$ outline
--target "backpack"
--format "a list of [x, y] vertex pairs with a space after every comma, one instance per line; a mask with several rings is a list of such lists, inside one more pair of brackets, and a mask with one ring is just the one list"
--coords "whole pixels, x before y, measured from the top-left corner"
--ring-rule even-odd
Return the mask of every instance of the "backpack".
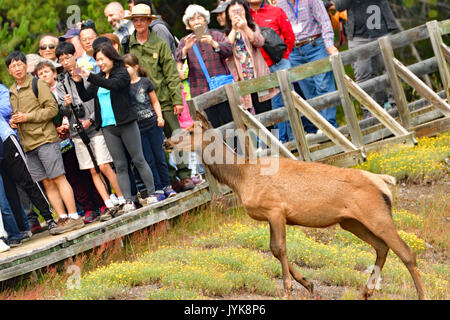
[[[175, 44], [175, 47], [178, 47], [179, 43], [179, 39], [174, 35], [169, 24], [163, 20], [161, 19], [159, 19], [152, 22], [152, 26], [149, 26], [149, 30], [152, 31], [152, 27], [156, 25], [157, 24], [161, 24], [165, 26], [167, 28], [171, 35]], [[127, 35], [122, 39], [121, 44], [124, 50], [124, 54], [128, 54], [129, 52], [129, 47], [130, 35]]]
[[[34, 76], [32, 79], [32, 90], [36, 98], [37, 100], [39, 96], [38, 85], [38, 78]], [[61, 126], [62, 122], [62, 115], [59, 106], [58, 107], [58, 115], [56, 115], [53, 119], [53, 121], [57, 127]], [[56, 98], [52, 95], [55, 99], [56, 102]]]

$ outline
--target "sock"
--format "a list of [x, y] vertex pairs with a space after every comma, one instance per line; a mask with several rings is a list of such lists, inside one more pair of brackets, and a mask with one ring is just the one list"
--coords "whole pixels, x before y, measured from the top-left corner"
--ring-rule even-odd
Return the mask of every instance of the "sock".
[[111, 208], [115, 206], [114, 205], [111, 199], [108, 199], [104, 201], [105, 204], [107, 208]]
[[119, 198], [118, 196], [119, 204], [125, 204], [126, 202], [126, 198], [125, 200], [124, 196], [120, 196]]
[[75, 220], [79, 218], [79, 217], [78, 213], [70, 213], [69, 216], [70, 218], [75, 219]]
[[59, 218], [63, 219], [68, 217], [68, 215], [66, 214], [61, 214], [60, 213]]

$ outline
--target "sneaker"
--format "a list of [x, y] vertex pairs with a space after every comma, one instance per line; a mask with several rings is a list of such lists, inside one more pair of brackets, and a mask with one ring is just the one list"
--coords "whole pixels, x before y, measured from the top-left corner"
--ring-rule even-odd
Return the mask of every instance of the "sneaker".
[[32, 235], [31, 231], [27, 230], [28, 231], [21, 231], [20, 234], [22, 243], [30, 240]]
[[123, 205], [123, 209], [119, 211], [122, 213], [126, 213], [132, 211], [134, 211], [136, 208], [134, 203], [132, 202], [128, 202]]
[[162, 190], [158, 190], [152, 195], [156, 197], [158, 201], [162, 201], [166, 199], [167, 198], [164, 191]]
[[191, 179], [195, 185], [198, 185], [203, 183], [204, 182], [206, 181], [202, 179], [202, 178], [198, 176], [194, 176], [192, 177], [191, 178]]
[[39, 222], [35, 222], [37, 223], [30, 223], [30, 230], [33, 235], [36, 234], [40, 233], [46, 230], [46, 228], [43, 228]]
[[8, 239], [8, 244], [10, 248], [18, 247], [18, 246], [22, 245], [22, 243], [20, 239]]
[[[150, 205], [158, 202], [159, 201], [161, 200], [158, 199], [158, 195], [154, 194], [151, 195], [145, 199], [145, 201], [146, 205]], [[165, 196], [160, 194], [159, 196], [163, 196], [164, 198], [160, 201], [165, 200]]]
[[47, 227], [47, 228], [49, 231], [51, 235], [53, 231], [51, 231], [57, 227], [57, 224], [53, 219], [51, 220], [46, 221]]
[[75, 219], [68, 217], [69, 218], [59, 219], [58, 222], [57, 227], [52, 230], [53, 231], [52, 235], [56, 235], [60, 234], [74, 230], [76, 230], [84, 227], [84, 223], [82, 219], [81, 218]]
[[3, 252], [10, 250], [10, 245], [9, 247], [3, 239], [0, 239], [0, 253]]
[[102, 212], [100, 217], [100, 221], [106, 221], [111, 220], [114, 216], [118, 209], [118, 205], [117, 207], [115, 206], [116, 207], [108, 208], [106, 207]]
[[89, 210], [90, 211], [86, 211], [84, 217], [83, 221], [86, 225], [87, 224], [97, 221], [99, 217], [98, 216], [96, 212]]
[[166, 198], [170, 198], [176, 195], [177, 193], [173, 190], [171, 186], [167, 186], [163, 188], [163, 191]]
[[140, 197], [142, 199], [146, 199], [148, 196], [148, 192], [145, 188], [145, 190], [143, 190], [138, 193], [138, 197]]
[[113, 205], [118, 205], [119, 203], [119, 201], [116, 195], [115, 194], [111, 194], [110, 197], [111, 202], [112, 200]]

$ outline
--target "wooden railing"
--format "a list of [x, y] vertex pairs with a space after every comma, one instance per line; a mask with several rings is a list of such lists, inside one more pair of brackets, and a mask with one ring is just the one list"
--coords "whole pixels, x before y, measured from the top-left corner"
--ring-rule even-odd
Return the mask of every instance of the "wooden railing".
[[[203, 112], [208, 108], [225, 101], [229, 102], [234, 121], [217, 128], [225, 135], [226, 129], [253, 129], [266, 134], [260, 138], [269, 145], [276, 143], [281, 155], [306, 161], [318, 161], [341, 166], [351, 166], [364, 161], [366, 153], [387, 144], [400, 143], [412, 145], [416, 144], [416, 136], [429, 135], [448, 130], [450, 126], [450, 107], [448, 103], [450, 95], [450, 76], [448, 64], [450, 60], [450, 50], [443, 41], [442, 36], [450, 33], [450, 19], [441, 22], [431, 21], [426, 24], [392, 35], [386, 36], [367, 44], [351, 49], [330, 57], [247, 81], [242, 81], [213, 90], [196, 97], [188, 102], [191, 113], [195, 119], [195, 110]], [[285, 103], [284, 107], [256, 115], [251, 114], [240, 106], [240, 96], [267, 90], [279, 86]], [[292, 88], [292, 83], [332, 70], [338, 90], [322, 96], [307, 100], [302, 99]], [[356, 84], [345, 72], [344, 66], [351, 64], [359, 58], [370, 58], [382, 54], [387, 74]], [[422, 40], [430, 40], [435, 57], [406, 66], [395, 58], [394, 50]], [[288, 120], [293, 130], [294, 140], [283, 144], [263, 128]], [[339, 104], [343, 107], [346, 125], [335, 129], [320, 115], [319, 111]], [[391, 85], [396, 103], [396, 108], [387, 112], [371, 98], [370, 94]], [[419, 77], [438, 71], [442, 82], [443, 91], [436, 93], [422, 81]], [[324, 134], [307, 138], [300, 117], [305, 116], [321, 130]], [[365, 106], [375, 118], [358, 121], [352, 97]], [[414, 88], [424, 99], [408, 103], [401, 80]], [[212, 193], [217, 193], [219, 189], [216, 181], [207, 173], [207, 178]], [[254, 155], [261, 156], [271, 153], [269, 148]], [[257, 152], [255, 146], [250, 146], [250, 153]]]

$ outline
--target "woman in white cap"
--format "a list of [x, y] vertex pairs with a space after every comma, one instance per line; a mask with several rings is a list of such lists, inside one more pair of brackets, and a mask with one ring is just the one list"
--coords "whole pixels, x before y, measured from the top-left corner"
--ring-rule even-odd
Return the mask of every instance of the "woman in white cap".
[[[189, 68], [188, 80], [191, 87], [191, 97], [193, 98], [210, 90], [210, 88], [205, 71], [206, 71], [211, 78], [218, 75], [231, 74], [225, 60], [233, 55], [231, 44], [222, 32], [206, 29], [210, 21], [210, 13], [204, 7], [197, 5], [189, 5], [186, 10], [183, 20], [187, 30], [196, 31], [181, 39], [181, 40], [176, 52], [176, 60], [183, 63], [187, 60]], [[228, 102], [224, 102], [205, 110], [209, 120], [215, 128], [233, 120]], [[204, 64], [207, 70], [203, 70], [201, 63], [197, 57], [198, 53]]]

